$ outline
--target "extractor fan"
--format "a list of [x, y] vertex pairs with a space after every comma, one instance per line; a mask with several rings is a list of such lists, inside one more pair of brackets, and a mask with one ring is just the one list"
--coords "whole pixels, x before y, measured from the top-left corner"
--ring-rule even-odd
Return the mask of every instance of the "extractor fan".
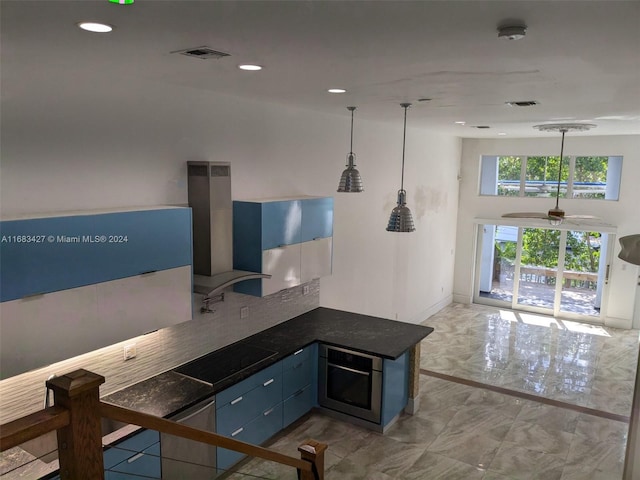
[[555, 207], [546, 212], [526, 212], [508, 213], [501, 216], [504, 218], [534, 218], [547, 219], [553, 225], [560, 225], [566, 219], [597, 219], [598, 217], [587, 215], [566, 215], [564, 210], [559, 208], [560, 187], [562, 175], [562, 165], [565, 133], [571, 131], [586, 131], [596, 126], [592, 124], [573, 123], [564, 123], [560, 124], [546, 124], [533, 126], [541, 131], [549, 132], [550, 131], [562, 133], [562, 141], [561, 145], [558, 178], [556, 189], [556, 202]]

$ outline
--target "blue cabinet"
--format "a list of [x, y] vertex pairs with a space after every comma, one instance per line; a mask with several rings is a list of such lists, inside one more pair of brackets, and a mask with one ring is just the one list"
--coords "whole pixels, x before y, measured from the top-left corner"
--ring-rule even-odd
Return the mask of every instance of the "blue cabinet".
[[405, 352], [395, 360], [384, 359], [383, 366], [382, 393], [381, 424], [384, 427], [396, 417], [406, 406], [408, 402], [409, 368], [409, 353]]
[[265, 296], [309, 281], [331, 273], [333, 221], [333, 197], [307, 197], [301, 198], [267, 201], [233, 201], [233, 209], [234, 269], [253, 271], [272, 275], [272, 279], [252, 280], [239, 283], [234, 286], [236, 292], [259, 296]]
[[161, 209], [4, 221], [0, 222], [0, 263], [3, 267], [0, 271], [0, 302], [8, 301], [32, 295], [58, 291], [127, 277], [151, 271], [165, 270], [191, 264], [191, 211], [185, 208], [165, 208]]
[[[0, 378], [5, 378], [66, 359], [192, 318], [191, 225], [191, 209], [176, 207], [161, 207], [138, 210], [0, 221], [0, 298], [2, 305], [0, 360]], [[46, 336], [33, 336], [32, 331], [54, 332]], [[27, 344], [31, 345], [28, 351], [22, 347]]]
[[306, 413], [317, 403], [317, 360], [318, 356], [317, 351], [317, 344], [314, 343], [299, 350], [282, 361], [283, 365], [283, 426], [286, 427]]
[[[216, 429], [219, 434], [250, 443], [259, 445], [282, 429], [282, 362], [278, 362], [217, 394], [216, 413]], [[225, 470], [243, 458], [244, 454], [221, 448], [217, 448], [217, 468]]]

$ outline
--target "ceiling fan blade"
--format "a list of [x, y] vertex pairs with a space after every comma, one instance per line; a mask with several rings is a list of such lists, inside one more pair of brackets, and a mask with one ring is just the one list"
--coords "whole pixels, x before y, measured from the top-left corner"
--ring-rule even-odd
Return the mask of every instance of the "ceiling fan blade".
[[565, 218], [580, 219], [599, 219], [599, 217], [590, 215], [565, 215]]
[[542, 212], [516, 212], [514, 213], [507, 213], [502, 215], [503, 218], [538, 218], [545, 219], [549, 218], [549, 214]]

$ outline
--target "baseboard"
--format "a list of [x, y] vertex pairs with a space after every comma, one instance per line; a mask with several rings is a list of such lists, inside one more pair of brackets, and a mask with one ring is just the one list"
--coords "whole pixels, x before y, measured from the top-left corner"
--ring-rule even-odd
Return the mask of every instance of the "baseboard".
[[624, 329], [632, 329], [632, 319], [625, 319], [613, 317], [606, 317], [604, 321], [605, 326], [610, 327]]
[[455, 292], [452, 296], [453, 303], [467, 304], [471, 304], [472, 302], [471, 296], [463, 294], [455, 294]]
[[420, 324], [433, 315], [444, 308], [452, 303], [452, 295], [448, 295], [427, 309], [416, 315], [412, 318], [407, 321], [409, 323]]

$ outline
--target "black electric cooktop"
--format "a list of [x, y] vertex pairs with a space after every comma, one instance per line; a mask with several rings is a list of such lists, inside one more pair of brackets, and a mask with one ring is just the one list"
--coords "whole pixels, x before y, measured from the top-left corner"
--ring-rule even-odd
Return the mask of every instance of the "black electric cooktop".
[[174, 369], [175, 372], [206, 382], [214, 386], [231, 376], [265, 361], [276, 355], [277, 352], [252, 345], [240, 343], [228, 346], [213, 352]]

